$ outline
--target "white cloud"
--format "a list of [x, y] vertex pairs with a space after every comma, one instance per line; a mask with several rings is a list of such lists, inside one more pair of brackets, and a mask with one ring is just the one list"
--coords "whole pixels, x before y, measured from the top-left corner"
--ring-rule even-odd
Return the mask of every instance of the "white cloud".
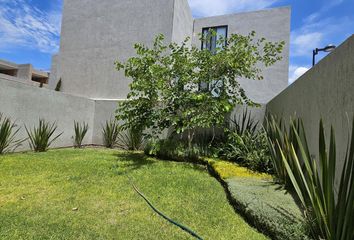
[[45, 53], [53, 53], [58, 51], [59, 47], [59, 39], [61, 24], [61, 13], [59, 9], [47, 12], [42, 11], [37, 8], [32, 6], [29, 1], [21, 0], [14, 0], [10, 1], [0, 0], [0, 51], [8, 51], [15, 48], [22, 48], [35, 49]]
[[323, 40], [323, 38], [324, 34], [320, 32], [302, 32], [301, 29], [298, 33], [297, 31], [291, 33], [291, 43], [292, 47], [291, 52], [292, 56], [302, 56], [311, 54], [312, 50], [320, 46]]
[[204, 17], [211, 16], [220, 15], [242, 11], [257, 10], [263, 9], [271, 6], [280, 0], [189, 0], [189, 3], [192, 10], [194, 16], [199, 17]]
[[309, 67], [303, 67], [295, 66], [291, 65], [289, 68], [290, 77], [289, 80], [289, 84], [291, 84], [296, 81], [299, 77], [306, 73], [309, 69]]
[[338, 44], [345, 40], [345, 37], [352, 31], [352, 27], [354, 23], [354, 18], [350, 17], [345, 17], [335, 18], [329, 17], [331, 18], [325, 18], [319, 21], [315, 21], [306, 23], [300, 28], [296, 29], [291, 32], [291, 55], [295, 57], [304, 56], [312, 56], [312, 50], [316, 48], [320, 48], [325, 46], [329, 44]]
[[319, 10], [311, 14], [303, 20], [303, 24], [301, 28], [296, 29], [291, 32], [291, 55], [295, 57], [302, 56], [310, 56], [313, 49], [323, 47], [334, 42], [328, 42], [328, 39], [334, 39], [338, 41], [342, 41], [345, 40], [337, 37], [339, 36], [346, 36], [348, 32], [352, 30], [352, 24], [354, 23], [354, 19], [350, 17], [342, 17], [338, 18], [328, 17], [323, 17], [325, 13], [331, 10], [335, 7], [343, 3], [345, 0], [328, 0]]

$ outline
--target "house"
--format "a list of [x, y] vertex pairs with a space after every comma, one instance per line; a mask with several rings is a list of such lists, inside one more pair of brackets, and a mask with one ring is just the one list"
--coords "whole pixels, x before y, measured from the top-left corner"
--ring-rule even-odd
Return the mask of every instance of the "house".
[[32, 65], [30, 64], [18, 64], [10, 62], [3, 60], [0, 59], [0, 79], [8, 80], [11, 81], [15, 81], [36, 86], [40, 86], [47, 85], [48, 83], [49, 77], [49, 73], [47, 72], [34, 69]]
[[[318, 153], [318, 121], [322, 117], [328, 128], [332, 123], [336, 130], [339, 153], [345, 153], [348, 133], [347, 119], [353, 117], [354, 101], [354, 35], [350, 37], [335, 50], [317, 64], [288, 88], [288, 71], [290, 23], [290, 9], [286, 7], [259, 11], [204, 18], [193, 19], [187, 0], [103, 0], [99, 1], [89, 0], [64, 0], [64, 6], [60, 52], [53, 57], [51, 73], [49, 77], [48, 89], [38, 87], [42, 82], [45, 87], [48, 80], [48, 73], [34, 70], [31, 65], [21, 65], [0, 61], [0, 112], [14, 119], [19, 126], [34, 126], [38, 123], [39, 117], [58, 124], [58, 131], [63, 132], [60, 138], [54, 143], [54, 147], [72, 146], [73, 121], [89, 123], [89, 128], [84, 144], [102, 144], [102, 125], [109, 119], [113, 117], [119, 100], [125, 100], [128, 92], [130, 80], [125, 78], [123, 73], [115, 70], [114, 61], [118, 59], [123, 61], [134, 55], [133, 43], [151, 44], [156, 34], [163, 33], [167, 41], [182, 42], [188, 35], [192, 38], [190, 44], [200, 47], [206, 47], [213, 49], [212, 45], [202, 45], [198, 36], [212, 27], [218, 34], [229, 35], [233, 33], [247, 34], [254, 29], [258, 36], [273, 41], [286, 41], [281, 61], [263, 71], [264, 80], [260, 81], [243, 79], [238, 79], [248, 95], [254, 102], [262, 103], [262, 108], [252, 109], [255, 118], [262, 122], [266, 111], [288, 119], [295, 114], [303, 119], [309, 136], [308, 141], [313, 154]], [[18, 136], [21, 140], [27, 137], [26, 130], [22, 127]], [[62, 79], [61, 92], [53, 91], [59, 79]], [[19, 150], [29, 149], [26, 144]]]
[[252, 100], [259, 103], [266, 103], [288, 86], [289, 45], [290, 31], [290, 8], [286, 7], [253, 12], [233, 14], [221, 16], [194, 19], [187, 0], [104, 0], [98, 1], [64, 0], [62, 27], [61, 35], [60, 52], [53, 57], [52, 72], [50, 80], [50, 87], [54, 89], [58, 80], [62, 78], [62, 91], [74, 95], [95, 99], [125, 99], [129, 91], [130, 80], [125, 78], [122, 72], [115, 71], [114, 62], [118, 60], [126, 60], [134, 55], [133, 44], [138, 43], [151, 44], [157, 34], [164, 34], [167, 42], [181, 43], [187, 37], [191, 37], [191, 44], [202, 47], [199, 36], [203, 31], [213, 28], [220, 35], [226, 36], [235, 33], [246, 35], [252, 31], [256, 31], [258, 37], [263, 37], [271, 41], [285, 41], [286, 45], [282, 54], [283, 60], [269, 68], [263, 70], [264, 81], [252, 81], [245, 79], [240, 79], [241, 85]]

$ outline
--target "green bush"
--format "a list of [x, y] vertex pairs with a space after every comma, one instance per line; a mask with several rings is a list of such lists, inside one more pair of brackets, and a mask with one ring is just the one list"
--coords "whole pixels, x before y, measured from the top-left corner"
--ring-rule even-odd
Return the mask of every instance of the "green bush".
[[13, 122], [12, 122], [10, 118], [5, 117], [4, 118], [2, 113], [0, 113], [0, 155], [8, 152], [13, 151], [24, 141], [22, 140], [15, 140], [15, 135], [19, 132], [20, 128]]
[[104, 146], [107, 148], [113, 148], [117, 145], [119, 133], [120, 133], [120, 127], [117, 120], [113, 119], [115, 120], [110, 119], [112, 120], [107, 120], [104, 126], [103, 127], [102, 133], [103, 133]]
[[265, 132], [261, 129], [258, 133], [252, 134], [246, 131], [241, 135], [235, 132], [228, 134], [228, 138], [227, 142], [224, 147], [224, 157], [229, 160], [234, 161], [241, 165], [246, 167], [254, 171], [269, 173], [273, 173], [273, 166], [271, 161], [267, 143], [267, 138]]
[[29, 144], [32, 150], [36, 152], [43, 152], [47, 151], [51, 144], [63, 134], [61, 133], [59, 134], [54, 137], [53, 136], [57, 128], [57, 127], [56, 123], [52, 123], [52, 124], [40, 118], [38, 127], [34, 127], [30, 131], [25, 125], [25, 128], [29, 138]]
[[75, 134], [74, 139], [74, 146], [77, 148], [82, 148], [82, 143], [84, 138], [87, 133], [88, 129], [88, 124], [84, 122], [81, 124], [75, 121], [74, 122], [74, 130]]
[[144, 149], [145, 154], [147, 155], [156, 157], [160, 159], [173, 160], [178, 161], [182, 161], [199, 162], [200, 158], [200, 151], [197, 146], [188, 147], [188, 142], [181, 141], [179, 140], [167, 139], [165, 140], [152, 140], [147, 143]]
[[270, 158], [270, 154], [267, 143], [266, 133], [261, 129], [257, 129], [259, 122], [253, 119], [250, 113], [246, 107], [243, 114], [238, 117], [235, 116], [225, 128], [225, 140], [224, 144], [220, 145], [219, 156], [228, 160], [233, 161], [252, 170], [260, 172], [273, 173], [273, 166]]
[[129, 129], [119, 133], [117, 142], [117, 146], [122, 149], [132, 151], [136, 151], [141, 150], [144, 148], [145, 140], [143, 135], [143, 131], [139, 129]]

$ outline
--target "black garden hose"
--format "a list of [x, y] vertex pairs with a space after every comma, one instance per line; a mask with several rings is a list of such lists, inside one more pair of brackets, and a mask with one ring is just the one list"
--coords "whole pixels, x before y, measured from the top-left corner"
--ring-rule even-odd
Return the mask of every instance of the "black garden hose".
[[145, 195], [141, 192], [139, 190], [130, 178], [129, 177], [130, 182], [133, 187], [133, 188], [145, 201], [152, 209], [155, 212], [163, 218], [172, 224], [176, 225], [177, 226], [197, 239], [202, 240], [204, 239], [200, 237], [200, 236], [190, 229], [175, 221], [165, 215], [160, 211], [153, 206], [151, 202], [147, 199]]

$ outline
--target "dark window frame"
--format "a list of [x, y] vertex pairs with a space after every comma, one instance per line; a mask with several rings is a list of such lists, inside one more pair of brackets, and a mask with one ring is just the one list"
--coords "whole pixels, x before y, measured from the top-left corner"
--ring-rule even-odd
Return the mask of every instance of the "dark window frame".
[[203, 43], [204, 35], [204, 31], [208, 30], [207, 31], [213, 30], [215, 31], [219, 28], [226, 28], [225, 44], [225, 46], [227, 45], [228, 31], [228, 25], [217, 25], [219, 26], [206, 27], [202, 28], [202, 36], [203, 38], [201, 42], [201, 50], [204, 50], [204, 41]]

